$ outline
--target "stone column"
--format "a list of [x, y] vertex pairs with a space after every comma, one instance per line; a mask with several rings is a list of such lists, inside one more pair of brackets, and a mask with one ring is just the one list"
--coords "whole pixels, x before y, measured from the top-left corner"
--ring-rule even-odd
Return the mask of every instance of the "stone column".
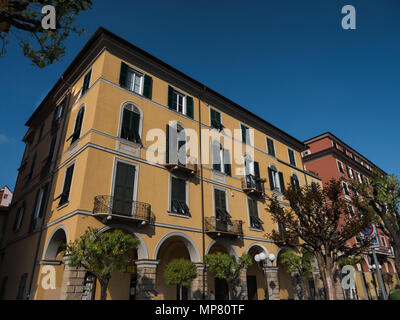
[[196, 278], [192, 281], [191, 286], [191, 299], [194, 300], [202, 300], [203, 298], [203, 279], [204, 277], [205, 284], [205, 288], [204, 295], [205, 299], [208, 299], [207, 277], [206, 273], [203, 274], [204, 269], [204, 265], [203, 264], [199, 262], [200, 263], [195, 263], [197, 270], [197, 274]]
[[65, 267], [63, 275], [61, 293], [60, 300], [82, 300], [83, 285], [86, 272], [84, 269], [80, 269], [70, 266], [70, 262], [71, 258], [70, 256], [64, 256]]
[[278, 271], [278, 267], [274, 267], [270, 266], [270, 267], [265, 268], [266, 281], [268, 293], [268, 296], [269, 300], [280, 300], [279, 288]]
[[136, 261], [137, 270], [136, 299], [139, 300], [152, 300], [157, 295], [156, 288], [156, 278], [157, 266], [159, 262], [158, 260], [142, 259]]
[[236, 292], [236, 296], [234, 299], [242, 300], [246, 300], [248, 299], [247, 282], [247, 269], [245, 269], [241, 271], [238, 284], [235, 287], [234, 292]]

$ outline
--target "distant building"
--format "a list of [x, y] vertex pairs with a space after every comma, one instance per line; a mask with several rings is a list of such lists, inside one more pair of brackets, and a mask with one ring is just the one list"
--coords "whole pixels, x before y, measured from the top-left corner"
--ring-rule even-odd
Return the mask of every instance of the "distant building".
[[[305, 169], [309, 171], [317, 174], [321, 177], [324, 184], [333, 178], [342, 181], [343, 191], [342, 198], [348, 201], [350, 214], [355, 210], [351, 203], [351, 196], [352, 192], [349, 187], [351, 179], [369, 185], [372, 172], [378, 167], [373, 163], [351, 147], [331, 133], [327, 132], [303, 142], [309, 147], [307, 151], [302, 152]], [[381, 293], [378, 278], [374, 267], [371, 251], [363, 257], [363, 261], [357, 265], [356, 272], [357, 293], [358, 299], [376, 299]], [[393, 280], [389, 283], [385, 283], [387, 292], [399, 283], [396, 270], [393, 251], [389, 239], [378, 226], [375, 242], [377, 246], [376, 251], [381, 268], [383, 274], [387, 274], [384, 279], [390, 279], [389, 274]], [[358, 240], [354, 238], [349, 241], [350, 245], [355, 244]]]
[[0, 206], [8, 207], [11, 203], [12, 198], [13, 194], [11, 190], [6, 186], [5, 186], [1, 189], [0, 190]]

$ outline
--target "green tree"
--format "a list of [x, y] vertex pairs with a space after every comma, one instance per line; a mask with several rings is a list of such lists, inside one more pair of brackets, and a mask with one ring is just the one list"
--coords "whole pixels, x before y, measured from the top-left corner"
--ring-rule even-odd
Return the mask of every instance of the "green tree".
[[317, 183], [301, 187], [294, 185], [289, 185], [284, 193], [284, 197], [289, 203], [289, 207], [284, 207], [275, 195], [271, 200], [267, 209], [270, 213], [274, 222], [278, 223], [281, 227], [279, 232], [274, 230], [266, 236], [280, 246], [286, 245], [292, 247], [303, 248], [313, 254], [316, 258], [324, 285], [327, 299], [332, 300], [336, 299], [333, 275], [340, 257], [357, 256], [371, 243], [366, 242], [352, 246], [347, 241], [356, 236], [368, 225], [373, 221], [372, 215], [365, 212], [361, 214], [358, 210], [351, 218], [347, 203], [342, 197], [343, 190], [340, 181], [332, 179], [322, 189]]
[[[72, 32], [79, 34], [84, 33], [84, 29], [75, 24], [76, 18], [80, 12], [90, 9], [92, 5], [92, 0], [0, 0], [0, 40], [3, 44], [0, 48], [0, 57], [6, 53], [6, 46], [10, 37], [14, 36], [23, 51], [24, 56], [28, 57], [34, 64], [41, 68], [54, 62], [61, 59], [65, 54], [65, 42]], [[56, 16], [55, 30], [49, 29], [47, 30], [42, 28], [42, 19], [46, 16], [41, 12], [44, 5], [51, 5], [55, 8]]]
[[180, 259], [174, 259], [167, 265], [165, 273], [166, 283], [169, 285], [177, 285], [179, 290], [179, 296], [182, 300], [182, 287], [188, 287], [192, 281], [196, 278], [197, 274], [197, 270], [194, 263], [187, 259], [182, 258]]
[[378, 168], [373, 174], [370, 180], [370, 184], [353, 181], [350, 187], [355, 191], [357, 191], [360, 196], [354, 199], [354, 204], [361, 212], [372, 212], [378, 218], [380, 229], [389, 237], [390, 243], [394, 250], [395, 262], [399, 276], [400, 274], [400, 213], [399, 209], [400, 199], [400, 181], [398, 177], [394, 175], [389, 175], [382, 173]]
[[225, 279], [228, 285], [229, 297], [230, 300], [235, 299], [236, 297], [235, 287], [238, 283], [240, 276], [242, 270], [247, 268], [252, 265], [252, 257], [248, 254], [244, 254], [238, 259], [233, 255], [225, 254], [227, 253], [215, 252], [217, 253], [208, 254], [205, 260], [209, 271], [213, 272], [215, 277], [219, 279]]
[[286, 251], [280, 255], [280, 262], [287, 266], [287, 270], [290, 274], [297, 273], [300, 279], [299, 286], [300, 284], [300, 294], [301, 300], [305, 295], [305, 280], [312, 277], [312, 273], [314, 270], [312, 263], [313, 255], [307, 250], [301, 247], [300, 249], [299, 255], [292, 251]]
[[89, 227], [81, 237], [66, 245], [66, 255], [70, 256], [71, 260], [70, 262], [71, 266], [85, 269], [95, 275], [101, 286], [101, 300], [105, 300], [108, 285], [113, 271], [118, 270], [122, 272], [126, 271], [126, 267], [131, 261], [134, 251], [139, 246], [139, 240], [131, 235], [115, 229], [108, 232], [99, 233], [99, 230], [91, 227]]

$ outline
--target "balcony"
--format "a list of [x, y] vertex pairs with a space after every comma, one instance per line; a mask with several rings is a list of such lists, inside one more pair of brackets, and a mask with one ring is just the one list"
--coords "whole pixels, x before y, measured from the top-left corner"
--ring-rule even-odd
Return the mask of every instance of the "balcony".
[[191, 176], [192, 177], [197, 175], [198, 169], [197, 164], [195, 163], [189, 162], [186, 164], [180, 163], [179, 161], [176, 163], [166, 163], [165, 166], [167, 169], [173, 173], [178, 173], [183, 174], [187, 176]]
[[112, 196], [103, 195], [99, 195], [94, 198], [94, 202], [93, 215], [98, 218], [104, 223], [112, 221], [128, 222], [140, 224], [144, 225], [149, 223], [151, 219], [151, 208], [150, 204], [136, 201], [116, 199]]
[[242, 225], [244, 223], [240, 220], [226, 220], [218, 219], [214, 217], [205, 217], [205, 231], [207, 234], [216, 236], [235, 237], [240, 238], [243, 234]]
[[246, 177], [241, 179], [242, 184], [242, 188], [245, 193], [250, 196], [251, 195], [255, 196], [255, 197], [259, 198], [264, 196], [265, 192], [264, 186], [265, 180], [259, 178], [253, 175], [246, 175]]

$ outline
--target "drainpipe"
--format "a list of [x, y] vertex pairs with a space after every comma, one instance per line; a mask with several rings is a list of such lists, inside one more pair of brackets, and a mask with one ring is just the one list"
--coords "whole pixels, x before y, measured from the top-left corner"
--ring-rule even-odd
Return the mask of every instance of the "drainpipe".
[[[72, 92], [72, 86], [65, 81], [61, 75], [60, 80], [64, 82], [68, 87], [68, 94], [67, 101], [64, 107], [63, 114], [63, 120], [61, 132], [60, 139], [55, 156], [54, 167], [50, 174], [50, 178], [49, 182], [48, 191], [46, 197], [47, 197], [46, 201], [49, 202], [50, 198], [49, 196], [50, 194], [55, 167], [55, 165], [57, 162], [57, 157], [60, 151], [62, 139], [63, 139], [63, 134], [66, 122], [66, 110], [69, 106]], [[33, 281], [33, 279], [35, 272], [39, 251], [43, 232], [44, 224], [46, 217], [47, 204], [46, 206], [45, 211], [43, 216], [39, 234], [39, 238], [37, 244], [32, 269], [29, 286], [27, 294], [27, 300], [30, 300], [31, 293]]]
[[[203, 279], [202, 284], [203, 288], [202, 293], [202, 299], [205, 300], [205, 277], [206, 273], [205, 252], [205, 231], [204, 210], [204, 194], [203, 175], [202, 154], [202, 150], [201, 119], [201, 92], [198, 96], [198, 100], [199, 120], [199, 147], [200, 145], [199, 152], [199, 156], [200, 160], [199, 162], [200, 166], [201, 188], [201, 198], [202, 220], [202, 244], [203, 266]], [[204, 86], [203, 88], [203, 92], [205, 92], [206, 88]]]

